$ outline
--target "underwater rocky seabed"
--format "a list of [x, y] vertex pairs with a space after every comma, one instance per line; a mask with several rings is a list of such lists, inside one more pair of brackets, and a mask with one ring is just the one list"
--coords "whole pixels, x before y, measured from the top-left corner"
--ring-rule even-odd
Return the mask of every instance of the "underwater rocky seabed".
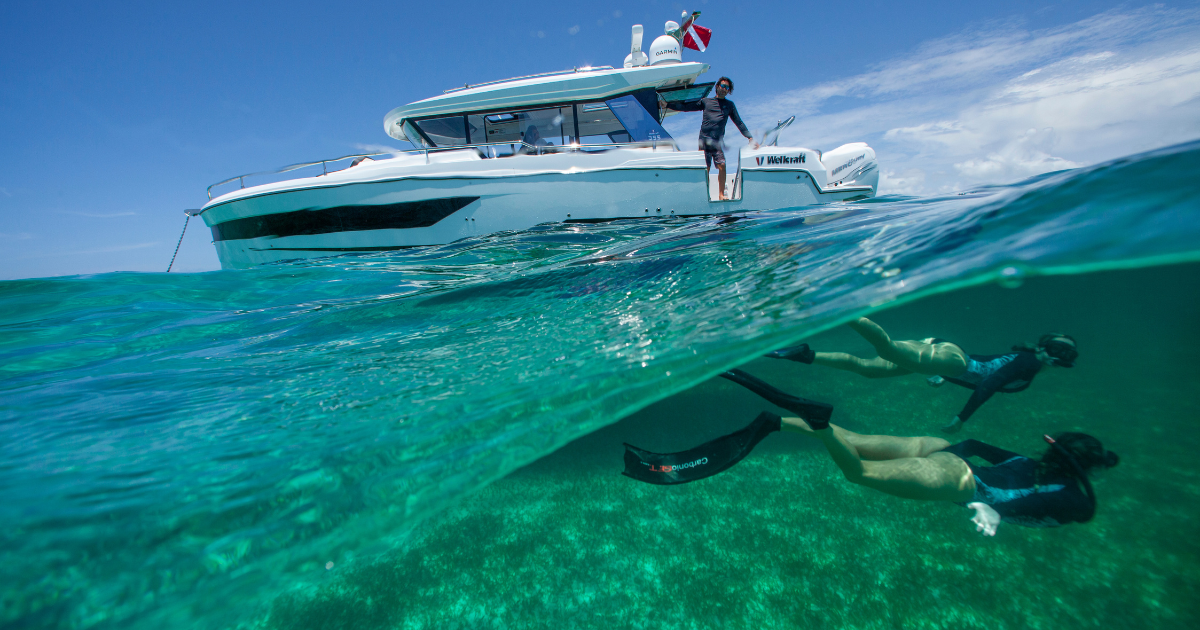
[[[192, 628], [605, 627], [882, 626], [1197, 626], [1188, 598], [1195, 580], [1194, 406], [1196, 265], [1200, 256], [1200, 141], [1090, 167], [937, 198], [894, 197], [698, 220], [652, 219], [593, 225], [551, 224], [404, 252], [340, 257], [205, 274], [116, 274], [0, 282], [0, 628]], [[764, 408], [761, 401], [712, 376], [738, 365], [795, 393], [836, 403], [838, 421], [854, 429], [917, 435], [943, 425], [968, 396], [953, 386], [930, 390], [920, 378], [881, 381], [755, 357], [805, 337], [824, 348], [867, 350], [841, 323], [873, 312], [897, 338], [945, 337], [985, 354], [1060, 328], [1080, 339], [1080, 367], [1042, 374], [1028, 392], [994, 398], [969, 422], [967, 435], [1034, 455], [1042, 432], [1080, 427], [1106, 440], [1125, 460], [1097, 483], [1101, 514], [1089, 525], [1043, 531], [1004, 526], [995, 540], [980, 539], [962, 508], [901, 502], [846, 485], [820, 450], [793, 435], [770, 436], [749, 460], [715, 479], [673, 489], [644, 486], [620, 476], [622, 440], [657, 451], [679, 450], [742, 426]]]
[[[791, 434], [772, 434], [746, 461], [716, 477], [683, 486], [653, 487], [621, 476], [623, 441], [662, 451], [684, 448], [740, 427], [770, 405], [720, 378], [665, 399], [513, 473], [424, 525], [409, 550], [334, 570], [328, 583], [276, 597], [256, 627], [275, 628], [1039, 628], [1194, 628], [1200, 625], [1200, 543], [1193, 534], [1200, 515], [1200, 442], [1199, 363], [1200, 265], [1193, 264], [1034, 279], [1013, 290], [990, 285], [943, 294], [872, 315], [895, 338], [947, 337], [978, 353], [997, 352], [1051, 330], [1067, 331], [1079, 340], [1082, 356], [1075, 369], [1043, 370], [1029, 391], [993, 397], [956, 439], [974, 438], [1031, 455], [1043, 452], [1042, 433], [1074, 429], [1094, 434], [1122, 456], [1121, 465], [1097, 477], [1098, 514], [1090, 524], [1035, 530], [1004, 523], [994, 539], [976, 533], [965, 508], [895, 499], [844, 482], [818, 442]], [[970, 392], [951, 386], [931, 390], [919, 376], [874, 381], [818, 367], [761, 359], [744, 368], [791, 392], [836, 404], [835, 421], [855, 431], [930, 436], [960, 409]], [[872, 356], [870, 346], [843, 327], [809, 339], [814, 346]]]

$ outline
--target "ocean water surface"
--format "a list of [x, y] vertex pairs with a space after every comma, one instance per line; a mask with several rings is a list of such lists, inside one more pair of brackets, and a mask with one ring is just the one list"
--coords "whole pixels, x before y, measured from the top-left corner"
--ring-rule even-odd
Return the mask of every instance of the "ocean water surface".
[[[701, 219], [650, 219], [595, 225], [555, 224], [400, 253], [352, 256], [204, 274], [123, 274], [0, 282], [0, 627], [93, 628], [809, 628], [1195, 627], [1200, 624], [1200, 544], [1191, 533], [1200, 513], [1197, 349], [1200, 345], [1200, 142], [1091, 167], [943, 197], [893, 198]], [[996, 538], [981, 538], [961, 507], [898, 500], [846, 483], [818, 443], [793, 434], [770, 436], [747, 460], [720, 476], [680, 487], [647, 486], [621, 476], [623, 441], [657, 451], [681, 450], [740, 427], [770, 405], [714, 376], [737, 365], [791, 392], [836, 404], [835, 422], [859, 432], [934, 436], [968, 397], [958, 388], [931, 389], [917, 376], [881, 381], [759, 356], [798, 341], [870, 357], [869, 346], [841, 324], [868, 314], [898, 339], [943, 336], [976, 353], [996, 353], [1054, 330], [1076, 337], [1082, 357], [1074, 370], [1048, 370], [1025, 392], [992, 398], [960, 434], [1035, 456], [1045, 432], [1085, 430], [1122, 455], [1122, 464], [1096, 478], [1099, 510], [1093, 522], [1048, 530], [1002, 525]]]

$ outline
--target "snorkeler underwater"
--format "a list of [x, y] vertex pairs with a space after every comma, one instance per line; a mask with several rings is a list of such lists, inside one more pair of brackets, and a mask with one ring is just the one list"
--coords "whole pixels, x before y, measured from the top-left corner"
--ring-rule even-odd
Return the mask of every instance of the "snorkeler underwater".
[[[1120, 457], [1102, 447], [1096, 438], [1080, 433], [1065, 433], [1053, 438], [1046, 434], [1047, 451], [1038, 461], [972, 439], [952, 445], [941, 438], [859, 434], [831, 424], [832, 406], [791, 396], [736, 368], [720, 375], [750, 390], [773, 404], [797, 413], [799, 418], [782, 418], [764, 411], [749, 427], [682, 453], [665, 455], [646, 452], [626, 444], [626, 475], [646, 482], [666, 485], [696, 480], [721, 472], [741, 460], [768, 433], [786, 429], [819, 438], [848, 481], [897, 497], [919, 500], [954, 502], [975, 509], [977, 530], [991, 537], [1002, 520], [1032, 527], [1051, 527], [1090, 520], [1096, 511], [1096, 498], [1088, 477], [1088, 470], [1115, 466]], [[991, 466], [970, 465], [973, 455], [986, 460]], [[965, 361], [959, 361], [961, 370], [966, 369]]]

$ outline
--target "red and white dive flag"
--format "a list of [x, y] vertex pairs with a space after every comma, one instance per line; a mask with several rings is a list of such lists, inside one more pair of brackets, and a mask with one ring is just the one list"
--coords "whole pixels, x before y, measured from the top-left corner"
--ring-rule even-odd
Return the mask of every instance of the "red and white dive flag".
[[705, 51], [711, 39], [712, 30], [695, 24], [695, 20], [700, 14], [699, 10], [691, 14], [684, 22], [679, 29], [683, 34], [682, 43], [684, 47], [702, 52]]

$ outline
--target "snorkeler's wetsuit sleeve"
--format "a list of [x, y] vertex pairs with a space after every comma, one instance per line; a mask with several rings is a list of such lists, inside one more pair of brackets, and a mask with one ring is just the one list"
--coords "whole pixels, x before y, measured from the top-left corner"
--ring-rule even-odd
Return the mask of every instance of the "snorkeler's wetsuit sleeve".
[[964, 459], [974, 456], [980, 457], [994, 466], [1022, 455], [973, 439], [968, 439], [945, 448], [943, 451], [954, 454]]
[[1085, 522], [1091, 519], [1093, 511], [1087, 497], [1072, 484], [1052, 492], [1035, 492], [990, 505], [1004, 521], [1028, 527], [1055, 527], [1074, 522]]
[[743, 136], [749, 139], [752, 139], [752, 135], [742, 120], [735, 106], [732, 101], [729, 101], [729, 116], [733, 121]]
[[[966, 422], [972, 414], [998, 391], [1004, 390], [1007, 394], [1020, 391], [1028, 387], [1034, 377], [1040, 369], [1041, 364], [1033, 353], [1020, 351], [1014, 359], [998, 369], [990, 376], [974, 387], [974, 391], [963, 408], [958, 415], [959, 420]], [[1021, 383], [1014, 387], [1008, 387], [1015, 383]], [[953, 379], [956, 384], [961, 384], [957, 379]]]

